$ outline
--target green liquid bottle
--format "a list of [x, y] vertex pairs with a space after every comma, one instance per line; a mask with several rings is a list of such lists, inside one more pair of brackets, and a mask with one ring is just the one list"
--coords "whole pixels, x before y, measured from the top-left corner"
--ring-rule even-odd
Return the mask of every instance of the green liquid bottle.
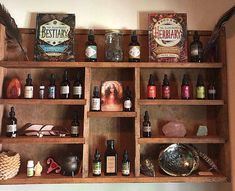
[[100, 154], [97, 148], [96, 151], [94, 155], [94, 158], [92, 168], [93, 172], [93, 176], [101, 176], [101, 166], [102, 168]]

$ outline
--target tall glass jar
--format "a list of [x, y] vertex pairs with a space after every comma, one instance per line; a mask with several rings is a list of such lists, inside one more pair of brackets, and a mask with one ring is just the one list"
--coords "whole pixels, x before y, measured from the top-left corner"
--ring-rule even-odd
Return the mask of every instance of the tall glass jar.
[[123, 61], [123, 57], [122, 42], [122, 34], [117, 30], [111, 30], [113, 31], [108, 31], [105, 35], [105, 60], [108, 61], [112, 61], [119, 62]]

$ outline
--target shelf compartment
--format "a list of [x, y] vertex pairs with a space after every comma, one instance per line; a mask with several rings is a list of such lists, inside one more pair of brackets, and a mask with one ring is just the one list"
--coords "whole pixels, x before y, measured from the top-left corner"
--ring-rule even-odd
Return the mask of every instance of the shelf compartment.
[[11, 105], [84, 105], [86, 104], [86, 100], [84, 99], [51, 99], [1, 99], [0, 102], [0, 104]]
[[212, 68], [210, 69], [217, 68], [222, 68], [224, 64], [217, 62], [219, 63], [193, 63], [189, 62], [183, 63], [167, 63], [147, 62], [141, 62], [137, 63], [129, 62], [47, 62], [27, 61], [0, 61], [0, 66], [6, 68], [76, 68], [81, 67], [102, 68], [132, 68], [136, 67], [145, 68], [209, 68], [207, 69]]
[[89, 112], [87, 113], [88, 117], [93, 117], [91, 118], [98, 117], [122, 117], [126, 118], [131, 117], [136, 117], [137, 113], [135, 112], [119, 112], [109, 111], [111, 112], [107, 111], [101, 111], [99, 112]]
[[225, 139], [216, 136], [212, 136], [200, 137], [193, 136], [189, 137], [174, 138], [168, 137], [162, 137], [144, 138], [139, 138], [138, 141], [139, 144], [160, 144], [177, 143], [185, 143], [190, 144], [188, 143], [199, 144], [223, 144], [226, 142]]
[[173, 99], [153, 99], [155, 100], [147, 99], [141, 99], [139, 100], [138, 101], [139, 105], [200, 105], [224, 105], [224, 100], [191, 100]]
[[19, 174], [14, 178], [6, 180], [2, 180], [0, 181], [2, 185], [11, 184], [56, 184], [77, 183], [161, 183], [172, 182], [198, 183], [202, 183], [223, 182], [227, 182], [227, 178], [225, 176], [218, 174], [219, 175], [205, 176], [199, 176], [195, 175], [186, 177], [175, 177], [160, 175], [156, 174], [158, 175], [155, 177], [147, 177], [142, 175], [138, 177], [135, 177], [132, 173], [130, 176], [126, 177], [122, 176], [123, 175], [118, 174], [118, 176], [107, 176], [82, 178], [80, 175], [73, 177], [66, 177], [59, 174], [52, 174], [48, 175], [44, 174], [40, 177], [32, 177], [30, 178], [26, 177], [26, 174]]
[[39, 137], [25, 136], [19, 136], [15, 138], [1, 137], [0, 138], [0, 142], [3, 144], [29, 144], [27, 143], [34, 144], [84, 144], [85, 142], [85, 138], [79, 137], [49, 137], [45, 136], [40, 138]]

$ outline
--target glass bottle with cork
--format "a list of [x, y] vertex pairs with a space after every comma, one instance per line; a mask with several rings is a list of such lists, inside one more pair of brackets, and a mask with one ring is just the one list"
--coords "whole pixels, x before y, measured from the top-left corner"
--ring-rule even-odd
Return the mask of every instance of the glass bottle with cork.
[[93, 176], [101, 176], [101, 167], [102, 167], [100, 154], [97, 148], [94, 155], [93, 165], [92, 163]]
[[64, 72], [63, 79], [61, 83], [60, 90], [60, 98], [63, 99], [69, 99], [70, 91], [70, 83], [68, 77], [68, 72], [66, 69]]
[[99, 102], [101, 102], [99, 94], [99, 90], [98, 86], [95, 86], [93, 90], [93, 96], [91, 100], [91, 110], [94, 111], [100, 111], [101, 103]]
[[104, 174], [107, 176], [117, 175], [118, 163], [118, 155], [115, 149], [114, 144], [114, 140], [107, 140], [107, 148], [105, 152], [105, 166], [104, 164], [105, 169]]
[[15, 111], [14, 107], [11, 107], [11, 109], [9, 113], [9, 116], [7, 121], [6, 134], [7, 137], [16, 137], [17, 133], [17, 120], [15, 116]]
[[157, 97], [157, 90], [154, 78], [152, 74], [150, 74], [150, 75], [147, 88], [147, 98], [150, 99], [156, 99]]
[[33, 85], [31, 74], [28, 74], [26, 81], [24, 92], [24, 98], [27, 99], [32, 99], [33, 97], [33, 88], [34, 90]]
[[97, 45], [95, 41], [95, 38], [93, 30], [89, 30], [88, 39], [87, 43], [86, 41], [85, 56], [85, 60], [88, 62], [96, 62], [97, 60]]
[[140, 44], [139, 44], [137, 36], [136, 31], [133, 31], [131, 37], [131, 42], [129, 44], [129, 62], [140, 62]]
[[148, 138], [150, 138], [152, 134], [151, 131], [152, 131], [151, 127], [151, 123], [149, 119], [149, 116], [148, 111], [145, 111], [143, 125], [143, 137]]

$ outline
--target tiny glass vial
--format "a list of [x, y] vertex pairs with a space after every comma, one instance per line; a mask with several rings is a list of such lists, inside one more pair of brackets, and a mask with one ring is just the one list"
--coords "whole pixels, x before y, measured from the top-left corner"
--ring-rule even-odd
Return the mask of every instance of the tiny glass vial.
[[40, 85], [39, 92], [39, 97], [40, 99], [44, 99], [45, 97], [45, 87], [43, 83]]
[[27, 163], [27, 177], [33, 177], [34, 175], [34, 161], [33, 160], [29, 160]]

